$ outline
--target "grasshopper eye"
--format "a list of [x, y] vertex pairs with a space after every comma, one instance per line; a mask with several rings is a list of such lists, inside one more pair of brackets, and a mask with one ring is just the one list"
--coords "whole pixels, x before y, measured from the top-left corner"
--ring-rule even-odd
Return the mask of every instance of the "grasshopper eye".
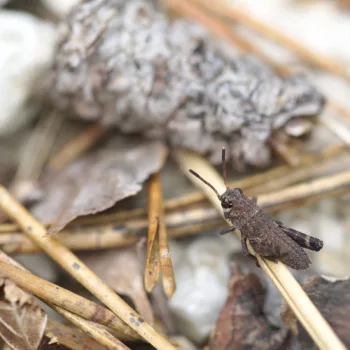
[[235, 191], [239, 192], [241, 195], [243, 193], [241, 189], [239, 188], [235, 188]]
[[222, 200], [221, 203], [223, 209], [228, 209], [232, 207], [233, 205], [232, 201], [228, 199], [227, 200], [226, 198]]

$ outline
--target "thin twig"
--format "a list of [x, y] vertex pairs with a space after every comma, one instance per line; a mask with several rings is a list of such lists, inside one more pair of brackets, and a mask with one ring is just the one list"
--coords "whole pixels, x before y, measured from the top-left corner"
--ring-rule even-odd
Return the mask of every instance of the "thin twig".
[[82, 132], [75, 136], [61, 147], [61, 148], [57, 153], [53, 155], [47, 165], [48, 171], [57, 171], [62, 169], [69, 164], [79, 156], [95, 145], [101, 138], [105, 133], [105, 128], [100, 125], [93, 125], [86, 127]]
[[154, 330], [154, 328], [147, 323], [122, 299], [105, 283], [100, 279], [79, 259], [74, 254], [61, 244], [53, 237], [46, 236], [46, 230], [37, 220], [28, 213], [26, 209], [17, 202], [8, 192], [2, 185], [0, 188], [0, 208], [11, 218], [16, 221], [22, 230], [39, 246], [61, 266], [107, 306], [126, 323], [152, 345], [158, 349], [176, 349], [166, 338]]
[[[271, 279], [299, 320], [318, 346], [322, 349], [345, 349], [345, 347], [329, 325], [305, 293], [284, 264], [280, 262], [277, 264], [264, 259], [257, 255], [251, 249], [251, 251], [257, 258], [261, 266]], [[204, 191], [216, 209], [223, 215], [223, 212], [220, 204], [214, 193], [197, 179], [191, 176], [188, 171], [190, 167], [197, 170], [202, 174], [205, 174], [205, 178], [216, 188], [222, 193], [225, 189], [222, 179], [208, 162], [201, 157], [193, 153], [185, 151], [176, 151], [175, 156], [181, 169], [197, 185]]]
[[218, 0], [214, 2], [209, 0], [191, 0], [199, 5], [204, 7], [211, 12], [224, 19], [234, 23], [240, 23], [252, 29], [259, 35], [263, 35], [271, 40], [279, 43], [291, 50], [298, 57], [309, 64], [320, 69], [347, 79], [350, 79], [350, 74], [343, 65], [333, 59], [333, 58], [324, 56], [304, 46], [296, 40], [285, 34], [276, 28], [254, 17], [249, 13], [240, 8], [231, 6], [226, 0]]

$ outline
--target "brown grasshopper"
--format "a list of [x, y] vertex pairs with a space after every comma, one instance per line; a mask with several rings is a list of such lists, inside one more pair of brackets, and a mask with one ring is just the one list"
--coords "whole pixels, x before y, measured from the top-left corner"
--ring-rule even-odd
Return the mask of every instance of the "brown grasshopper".
[[283, 225], [283, 223], [274, 220], [257, 205], [256, 198], [250, 199], [243, 194], [242, 190], [238, 188], [232, 189], [227, 186], [226, 164], [225, 155], [225, 150], [223, 147], [222, 154], [222, 166], [224, 182], [226, 187], [226, 191], [221, 196], [218, 192], [210, 183], [205, 180], [198, 174], [191, 169], [190, 172], [211, 188], [216, 193], [224, 212], [224, 217], [234, 225], [220, 232], [223, 234], [237, 229], [241, 231], [241, 242], [244, 255], [253, 258], [259, 266], [256, 258], [250, 254], [247, 245], [247, 238], [251, 246], [257, 254], [276, 263], [280, 260], [287, 265], [297, 270], [307, 269], [311, 263], [309, 258], [303, 248], [315, 251], [319, 251], [323, 246], [323, 241]]

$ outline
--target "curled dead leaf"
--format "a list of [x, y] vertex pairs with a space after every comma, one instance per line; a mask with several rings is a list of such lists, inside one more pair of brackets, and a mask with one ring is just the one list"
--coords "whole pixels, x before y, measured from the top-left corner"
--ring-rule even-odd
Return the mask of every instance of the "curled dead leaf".
[[[350, 278], [344, 279], [331, 279], [321, 276], [317, 276], [303, 285], [303, 288], [317, 308], [328, 322], [335, 332], [343, 342], [347, 348], [350, 348]], [[305, 330], [298, 321], [293, 312], [285, 305], [281, 315], [282, 319], [286, 326], [292, 330], [296, 334], [302, 349], [316, 349], [318, 348]]]
[[161, 142], [129, 137], [115, 137], [107, 145], [75, 162], [48, 181], [46, 185], [46, 198], [32, 208], [33, 214], [43, 222], [54, 222], [47, 234], [53, 234], [61, 230], [70, 222], [80, 216], [98, 213], [111, 207], [117, 202], [129, 196], [134, 195], [142, 189], [142, 183], [153, 173], [160, 170], [164, 163], [167, 152], [166, 146]]
[[211, 335], [209, 344], [205, 350], [239, 350], [243, 349], [266, 350], [288, 349], [290, 341], [289, 332], [285, 329], [277, 329], [270, 325], [263, 311], [263, 306], [266, 293], [257, 276], [253, 274], [245, 275], [241, 274], [237, 267], [233, 266], [229, 283], [229, 294], [225, 304], [222, 309]]
[[[116, 249], [100, 252], [84, 254], [81, 257], [84, 262], [102, 279], [112, 288], [118, 293], [126, 295], [131, 298], [136, 308], [144, 320], [149, 323], [153, 324], [153, 314], [151, 306], [144, 288], [142, 270], [139, 260], [135, 251], [131, 246], [126, 248]], [[143, 322], [142, 318], [141, 320], [135, 320], [135, 322]]]
[[36, 302], [33, 297], [23, 291], [19, 288], [11, 281], [7, 279], [1, 279], [0, 282], [1, 293], [0, 304], [0, 336], [13, 350], [34, 350], [38, 349], [44, 334], [47, 322], [47, 316]]

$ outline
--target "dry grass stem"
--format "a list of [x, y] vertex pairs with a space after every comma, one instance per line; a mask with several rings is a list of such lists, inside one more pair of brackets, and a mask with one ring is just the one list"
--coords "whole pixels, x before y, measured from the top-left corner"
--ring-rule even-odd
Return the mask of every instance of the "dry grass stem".
[[[204, 231], [209, 231], [221, 227], [223, 223], [222, 219], [210, 208], [191, 209], [186, 216], [177, 213], [171, 214], [166, 217], [166, 222], [172, 222], [172, 227], [168, 229], [170, 237], [180, 237], [197, 234]], [[10, 233], [8, 234], [0, 234], [0, 246], [3, 251], [9, 254], [30, 253], [41, 252], [40, 248], [34, 244], [25, 236], [21, 233]], [[86, 244], [85, 239], [85, 229], [74, 229], [59, 233], [54, 237], [69, 249], [79, 251], [100, 249], [94, 244], [90, 246]], [[110, 234], [115, 237], [112, 245], [104, 249], [119, 248], [135, 244], [143, 235], [140, 230], [137, 234], [131, 230], [120, 229], [116, 230], [109, 226]], [[63, 235], [71, 238], [66, 241], [60, 236]], [[147, 227], [147, 222], [143, 221], [145, 231]], [[79, 237], [75, 241], [75, 236]], [[190, 217], [190, 221], [186, 220]], [[87, 241], [90, 237], [86, 237]]]
[[148, 239], [145, 274], [144, 280], [146, 292], [151, 292], [158, 282], [160, 271], [162, 274], [162, 282], [165, 293], [168, 296], [172, 296], [176, 289], [176, 286], [172, 263], [169, 250], [167, 229], [164, 217], [163, 198], [161, 186], [160, 174], [159, 172], [152, 175], [149, 180], [148, 197]]
[[87, 320], [77, 315], [73, 314], [62, 308], [52, 305], [51, 307], [57, 312], [63, 316], [73, 324], [82, 330], [89, 335], [99, 343], [105, 346], [109, 349], [118, 350], [126, 350], [130, 348], [125, 345], [121, 342], [115, 337], [106, 329], [102, 326], [96, 323]]
[[8, 192], [4, 187], [0, 187], [0, 208], [19, 225], [22, 230], [43, 250], [77, 280], [114, 312], [118, 316], [126, 323], [146, 340], [156, 348], [164, 350], [176, 348], [170, 342], [147, 323], [123, 300], [105, 283], [101, 280], [81, 261], [69, 250], [60, 243], [53, 237], [45, 237], [46, 231], [42, 225], [28, 213], [26, 209], [17, 202]]
[[115, 330], [119, 337], [125, 340], [132, 340], [140, 338], [136, 332], [134, 331], [110, 311], [102, 306], [80, 296], [70, 291], [56, 285], [30, 273], [25, 268], [1, 251], [0, 252], [0, 264], [1, 268], [0, 275], [8, 278], [15, 282], [19, 287], [42, 300], [51, 307], [56, 306], [79, 316], [94, 323], [98, 323]]
[[160, 176], [158, 172], [150, 176], [148, 187], [148, 229], [147, 250], [145, 272], [144, 276], [144, 280], [145, 288], [148, 293], [151, 292], [158, 282], [160, 274], [159, 245], [158, 235], [159, 227], [159, 223], [161, 212], [161, 199]]
[[[345, 347], [331, 328], [286, 267], [280, 261], [277, 265], [256, 255], [263, 270], [267, 273], [299, 320], [318, 346], [322, 349], [345, 349]], [[176, 151], [175, 155], [180, 167], [187, 176], [198, 186], [204, 191], [217, 210], [222, 214], [223, 212], [220, 204], [216, 196], [210, 188], [189, 174], [188, 169], [192, 168], [201, 174], [221, 193], [225, 190], [225, 186], [221, 177], [211, 165], [203, 158], [193, 153], [185, 151]]]
[[281, 210], [281, 207], [288, 203], [289, 209], [295, 202], [299, 207], [300, 201], [310, 199], [313, 197], [322, 198], [324, 194], [329, 193], [333, 194], [338, 192], [344, 194], [348, 190], [350, 190], [350, 170], [346, 170], [338, 173], [319, 178], [309, 182], [293, 186], [276, 192], [263, 195], [258, 197], [259, 203], [263, 208], [277, 210]]
[[233, 23], [239, 23], [255, 31], [259, 35], [263, 35], [271, 40], [279, 43], [293, 52], [297, 57], [311, 65], [325, 71], [345, 78], [350, 80], [350, 74], [343, 65], [333, 59], [333, 58], [324, 56], [306, 47], [299, 42], [280, 31], [276, 28], [255, 18], [250, 14], [243, 10], [232, 6], [225, 0], [220, 0], [213, 2], [209, 0], [191, 0], [217, 16]]
[[168, 235], [166, 226], [165, 221], [162, 214], [159, 225], [159, 251], [161, 268], [162, 278], [162, 282], [165, 294], [169, 297], [173, 295], [176, 289], [176, 283], [174, 273], [173, 266], [170, 254], [169, 246], [168, 241]]
[[[142, 217], [146, 217], [147, 213], [147, 209], [143, 208], [135, 208], [137, 209], [124, 210], [113, 213], [103, 213], [95, 215], [86, 216], [80, 217], [73, 221], [72, 225], [78, 224], [79, 225], [98, 225], [102, 224], [111, 223], [111, 222], [116, 223], [120, 222], [122, 223], [128, 220], [136, 219]], [[46, 226], [48, 227], [51, 223]], [[0, 229], [1, 231], [1, 224]]]
[[76, 159], [82, 154], [95, 145], [101, 138], [105, 133], [105, 129], [100, 125], [90, 125], [84, 130], [80, 133], [64, 144], [58, 152], [52, 156], [47, 165], [49, 171], [57, 171], [62, 169]]
[[[173, 266], [170, 254], [167, 229], [164, 212], [163, 201], [163, 196], [161, 196], [161, 202], [160, 204], [161, 208], [159, 220], [159, 228], [158, 232], [159, 238], [158, 236], [159, 242], [159, 252], [161, 269], [162, 277], [162, 282], [165, 294], [169, 297], [173, 295], [176, 289], [176, 283], [174, 273]], [[160, 179], [158, 178], [159, 185], [161, 186]]]
[[[350, 170], [346, 170], [334, 174], [319, 178], [309, 182], [293, 186], [279, 191], [275, 193], [267, 194], [264, 195], [262, 200], [265, 208], [275, 206], [277, 201], [281, 204], [284, 202], [294, 201], [309, 196], [313, 196], [328, 192], [334, 191], [339, 189], [344, 190], [350, 186]], [[276, 197], [279, 196], [279, 199]]]
[[[66, 229], [62, 231], [55, 236], [59, 242], [73, 250], [96, 250], [127, 246], [137, 241], [137, 236], [131, 234], [129, 229], [121, 227], [114, 228], [116, 227], [109, 225], [108, 226], [98, 227], [70, 229]], [[5, 247], [4, 250], [8, 253], [41, 251], [40, 248], [36, 245], [28, 238], [21, 233], [17, 232], [13, 233], [0, 233], [0, 246]], [[142, 228], [146, 228], [144, 224]]]

